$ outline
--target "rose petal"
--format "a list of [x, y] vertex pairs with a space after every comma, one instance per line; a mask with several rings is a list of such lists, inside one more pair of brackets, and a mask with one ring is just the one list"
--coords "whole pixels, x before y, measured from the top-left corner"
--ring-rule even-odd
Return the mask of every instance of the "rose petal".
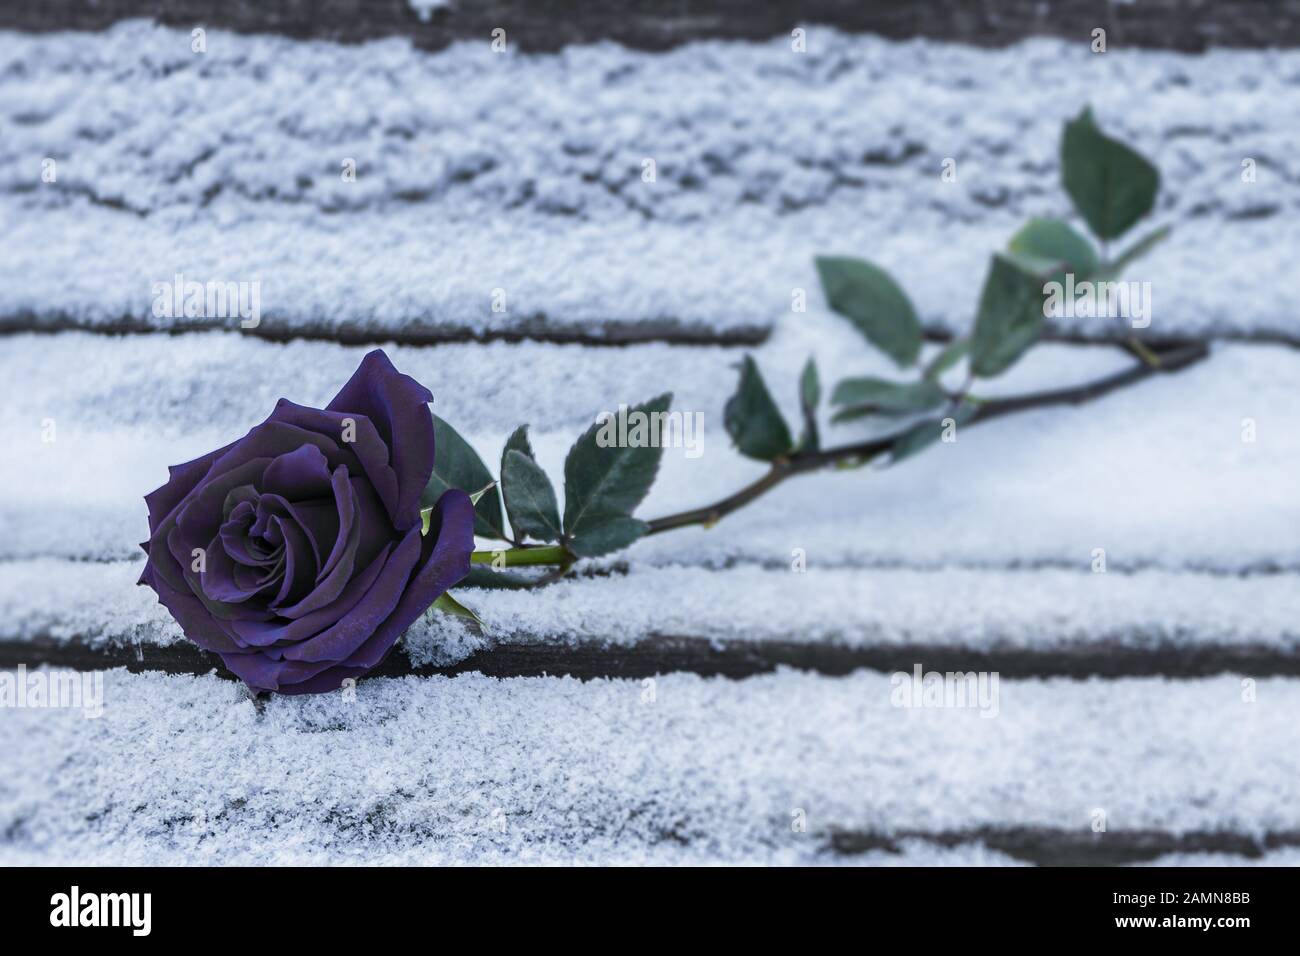
[[206, 597], [214, 601], [226, 603], [244, 603], [264, 589], [266, 585], [248, 586], [236, 578], [236, 569], [246, 567], [236, 564], [218, 538], [214, 538], [207, 549], [205, 568], [199, 575], [200, 585]]
[[429, 532], [423, 536], [419, 568], [412, 577], [394, 611], [361, 647], [343, 663], [371, 669], [382, 661], [396, 641], [414, 621], [430, 607], [436, 599], [469, 574], [473, 541], [474, 509], [468, 495], [458, 490], [449, 490], [440, 497], [432, 512]]
[[[175, 526], [181, 531], [181, 540], [188, 546], [186, 550], [198, 547], [205, 547], [210, 540], [218, 534], [222, 523], [222, 505], [228, 493], [237, 486], [256, 482], [271, 459], [263, 458], [254, 458], [225, 473], [215, 476], [210, 473], [198, 487], [187, 497], [178, 510], [175, 517]], [[185, 563], [190, 559], [178, 556], [177, 560]]]
[[142, 580], [156, 592], [160, 603], [168, 610], [180, 625], [187, 638], [206, 650], [223, 654], [240, 652], [240, 647], [233, 637], [226, 633], [211, 616], [200, 601], [187, 591], [180, 591], [173, 588], [163, 579], [153, 573], [153, 566], [146, 567]]
[[417, 527], [406, 534], [393, 550], [376, 581], [355, 608], [333, 625], [316, 636], [284, 649], [283, 653], [286, 660], [342, 662], [366, 641], [393, 611], [400, 599], [420, 555], [420, 533]]
[[223, 661], [229, 670], [255, 690], [284, 690], [284, 685], [305, 681], [331, 666], [329, 662], [311, 663], [272, 660], [260, 652], [223, 654]]
[[151, 537], [164, 520], [180, 503], [208, 472], [212, 463], [233, 447], [234, 443], [183, 464], [168, 467], [169, 481], [144, 497], [149, 513], [149, 527]]
[[428, 404], [434, 399], [429, 390], [409, 376], [399, 373], [384, 352], [377, 349], [366, 355], [353, 375], [327, 407], [328, 411], [361, 413], [372, 421], [392, 452], [391, 462], [399, 484], [394, 524], [403, 531], [419, 520], [419, 501], [433, 468], [434, 458], [434, 437], [432, 419]]
[[336, 601], [294, 620], [284, 620], [284, 615], [271, 622], [233, 621], [228, 626], [245, 644], [266, 647], [282, 643], [295, 643], [319, 633], [353, 609], [369, 590], [386, 562], [393, 546], [387, 545], [377, 558], [366, 569], [350, 579]]
[[[279, 614], [286, 618], [301, 618], [327, 605], [341, 594], [357, 567], [366, 567], [378, 551], [389, 547], [391, 542], [381, 539], [377, 549], [363, 546], [362, 524], [355, 517], [364, 511], [360, 498], [369, 498], [372, 502], [375, 494], [362, 479], [349, 479], [344, 474], [338, 490], [337, 514], [340, 530], [334, 542], [334, 550], [324, 568], [317, 572], [316, 585], [295, 604], [281, 607]], [[378, 510], [381, 506], [374, 503], [373, 508]]]
[[[299, 429], [306, 434], [312, 434], [324, 441], [337, 443], [337, 454], [329, 460], [332, 469], [340, 461], [348, 462], [351, 475], [364, 474], [375, 488], [392, 522], [396, 522], [399, 486], [397, 476], [390, 465], [390, 451], [374, 424], [365, 416], [359, 413], [342, 413], [308, 408], [281, 398], [272, 414], [272, 419], [285, 426]], [[343, 441], [345, 429], [350, 420], [354, 441]]]
[[323, 497], [331, 495], [330, 470], [324, 454], [315, 445], [307, 444], [276, 457], [266, 469], [261, 484], [263, 494], [274, 493], [291, 502]]
[[247, 567], [261, 568], [275, 561], [275, 555], [262, 540], [251, 536], [251, 528], [256, 516], [254, 505], [245, 500], [235, 507], [219, 530], [219, 536], [222, 548], [233, 560]]
[[316, 576], [317, 568], [312, 549], [303, 530], [293, 520], [276, 516], [273, 521], [283, 534], [285, 541], [285, 570], [281, 587], [269, 606], [270, 610], [277, 611], [283, 606], [291, 604], [309, 595]]

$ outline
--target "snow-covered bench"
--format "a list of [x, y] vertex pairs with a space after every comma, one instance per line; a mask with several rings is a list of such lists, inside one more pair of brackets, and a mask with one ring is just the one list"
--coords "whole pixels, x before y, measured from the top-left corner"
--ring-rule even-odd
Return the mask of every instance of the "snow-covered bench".
[[[640, 53], [605, 44], [534, 57], [493, 55], [485, 42], [425, 53], [398, 39], [356, 47], [209, 32], [207, 54], [191, 54], [189, 33], [131, 22], [102, 33], [0, 36], [0, 205], [8, 230], [0, 272], [0, 446], [0, 668], [63, 666], [104, 673], [103, 715], [31, 707], [0, 712], [0, 862], [1085, 862], [1296, 861], [1300, 643], [1299, 421], [1294, 164], [1300, 54], [1225, 50], [1199, 57], [1040, 40], [996, 51], [814, 31], [807, 55], [779, 40]], [[540, 463], [555, 475], [570, 441], [600, 413], [671, 389], [675, 407], [706, 416], [702, 458], [670, 449], [642, 513], [651, 516], [709, 502], [761, 472], [731, 450], [720, 418], [740, 354], [752, 352], [792, 421], [800, 366], [815, 354], [825, 381], [887, 370], [822, 303], [810, 262], [814, 252], [862, 253], [891, 267], [913, 294], [935, 339], [967, 327], [984, 260], [1027, 215], [1065, 212], [1054, 169], [1059, 121], [1086, 101], [1162, 166], [1159, 216], [1175, 234], [1149, 261], [1157, 296], [1151, 336], [1214, 338], [1211, 359], [1086, 405], [994, 420], [901, 466], [803, 476], [712, 528], [657, 536], [539, 592], [458, 591], [485, 621], [481, 634], [441, 616], [418, 624], [382, 670], [347, 694], [255, 700], [183, 637], [138, 578], [146, 493], [176, 464], [243, 434], [283, 395], [308, 404], [328, 400], [373, 340], [436, 395], [434, 408], [493, 461], [512, 428], [527, 421]], [[1089, 339], [1110, 333], [1077, 322], [985, 391], [1009, 394], [1089, 380], [1132, 360]], [[156, 317], [150, 287], [174, 277], [262, 281], [261, 324]], [[997, 700], [982, 708], [898, 707], [896, 697], [915, 668], [997, 674]], [[958, 182], [940, 182], [945, 157], [958, 159]], [[44, 157], [57, 160], [57, 181], [39, 181]]]

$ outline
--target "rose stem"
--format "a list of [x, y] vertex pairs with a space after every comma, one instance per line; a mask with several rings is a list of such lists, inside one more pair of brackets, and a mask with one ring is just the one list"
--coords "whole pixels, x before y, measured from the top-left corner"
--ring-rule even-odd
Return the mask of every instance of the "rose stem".
[[[750, 503], [790, 477], [846, 463], [862, 464], [888, 451], [902, 432], [862, 442], [814, 451], [798, 452], [774, 462], [770, 470], [755, 482], [710, 505], [649, 521], [648, 535], [694, 525], [711, 526], [723, 517]], [[1145, 361], [1135, 366], [1083, 385], [982, 402], [963, 428], [1010, 414], [1056, 406], [1083, 404], [1144, 380], [1153, 375], [1180, 371], [1207, 357], [1210, 351], [1205, 343], [1190, 343], [1156, 353], [1145, 349], [1137, 354]], [[564, 565], [576, 559], [564, 546], [558, 546], [516, 548], [500, 551], [475, 551], [471, 559], [474, 563], [491, 564], [495, 555], [504, 555], [505, 566], [540, 565]], [[1120, 346], [1127, 351], [1134, 351], [1128, 342]]]

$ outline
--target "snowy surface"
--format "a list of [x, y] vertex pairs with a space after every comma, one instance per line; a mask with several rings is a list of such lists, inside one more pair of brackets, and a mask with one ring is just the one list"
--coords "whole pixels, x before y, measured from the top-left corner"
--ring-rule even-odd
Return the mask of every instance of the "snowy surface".
[[[1202, 56], [1116, 49], [1095, 56], [1084, 42], [1035, 40], [997, 51], [846, 35], [814, 27], [803, 55], [779, 39], [768, 43], [700, 42], [665, 53], [642, 53], [605, 43], [534, 56], [492, 54], [487, 40], [427, 54], [398, 39], [348, 46], [209, 31], [207, 53], [191, 53], [189, 33], [132, 21], [100, 34], [0, 35], [0, 217], [6, 224], [6, 255], [0, 265], [0, 320], [172, 324], [151, 315], [152, 284], [180, 273], [192, 280], [261, 281], [263, 328], [413, 333], [584, 328], [598, 335], [605, 323], [668, 322], [715, 329], [767, 327], [790, 315], [793, 288], [820, 300], [810, 258], [818, 252], [867, 255], [896, 271], [932, 328], [966, 328], [988, 257], [1027, 216], [1068, 212], [1055, 161], [1062, 121], [1091, 101], [1103, 125], [1150, 155], [1165, 175], [1155, 221], [1175, 225], [1174, 236], [1131, 276], [1153, 284], [1153, 332], [1262, 332], [1295, 336], [1299, 294], [1290, 280], [1299, 227], [1300, 52], [1218, 50]], [[1076, 333], [1105, 333], [1096, 320], [1070, 320]], [[939, 179], [946, 158], [957, 161], [956, 183]], [[56, 182], [40, 179], [46, 158], [56, 161]], [[1241, 182], [1245, 159], [1256, 163], [1256, 182]], [[491, 311], [495, 288], [505, 291], [505, 312]], [[655, 161], [655, 182], [642, 181], [645, 160]], [[341, 176], [347, 159], [357, 162], [354, 183]]]
[[[894, 469], [832, 472], [798, 477], [709, 530], [687, 529], [641, 541], [627, 555], [645, 564], [789, 566], [795, 549], [803, 549], [809, 567], [1055, 567], [1090, 570], [1094, 549], [1104, 548], [1110, 571], [1155, 567], [1237, 573], [1300, 568], [1300, 500], [1293, 491], [1300, 450], [1299, 352], [1281, 346], [1219, 345], [1209, 360], [1176, 375], [1153, 379], [1085, 406], [1020, 414], [969, 429]], [[9, 453], [0, 472], [0, 559], [56, 557], [97, 560], [135, 558], [146, 528], [142, 495], [164, 481], [167, 467], [221, 446], [262, 419], [280, 394], [308, 404], [329, 399], [365, 351], [320, 343], [271, 344], [230, 335], [105, 337], [73, 335], [7, 337], [0, 352], [0, 379], [6, 382], [0, 440]], [[638, 514], [652, 517], [706, 504], [760, 476], [763, 467], [734, 453], [721, 425], [721, 409], [734, 384], [736, 351], [652, 345], [618, 349], [500, 343], [391, 350], [396, 365], [432, 388], [436, 408], [476, 445], [494, 471], [507, 433], [527, 421], [542, 465], [558, 478], [567, 446], [599, 413], [673, 389], [676, 409], [705, 415], [701, 457], [668, 448], [656, 484]], [[823, 326], [789, 326], [756, 353], [774, 392], [793, 421], [797, 370], [810, 353], [819, 356], [827, 384], [848, 373], [880, 371], [880, 364], [845, 328], [822, 315]], [[1109, 348], [1046, 345], [993, 389], [1017, 393], [1091, 379], [1132, 363]], [[866, 433], [857, 425], [827, 428], [832, 441], [850, 441]], [[1243, 442], [1242, 422], [1254, 419], [1256, 441]], [[55, 422], [56, 441], [42, 441], [45, 420]]]
[[[583, 578], [528, 592], [459, 590], [460, 597], [484, 619], [486, 633], [472, 636], [454, 619], [435, 614], [413, 626], [404, 642], [414, 663], [448, 665], [495, 644], [543, 642], [562, 645], [629, 646], [663, 635], [727, 642], [800, 642], [860, 646], [933, 646], [1008, 651], [1117, 646], [1153, 649], [1164, 644], [1192, 647], [1255, 645], [1292, 653], [1300, 649], [1300, 589], [1290, 575], [1235, 577], [1180, 572], [996, 571], [971, 570], [811, 569], [803, 574], [744, 566], [723, 571], [633, 565], [628, 574]], [[93, 563], [42, 559], [0, 564], [0, 639], [50, 637], [97, 647], [171, 643], [182, 639], [180, 629], [147, 589], [135, 587], [141, 565], [137, 562]]]
[[[565, 582], [555, 589], [532, 592], [466, 592], [464, 596], [485, 621], [487, 642], [534, 641], [627, 645], [664, 635], [702, 637], [719, 642], [746, 641], [829, 643], [853, 646], [904, 646], [916, 644], [1003, 651], [1060, 649], [1114, 644], [1152, 649], [1165, 643], [1188, 647], [1246, 644], [1269, 646], [1284, 652], [1300, 651], [1300, 588], [1290, 576], [1243, 578], [1152, 571], [1098, 575], [1085, 571], [920, 571], [891, 569], [813, 570], [800, 574], [747, 567], [711, 572], [685, 568], [633, 568], [628, 575]], [[440, 626], [420, 625], [407, 634], [406, 646], [413, 661], [441, 663], [463, 651], [464, 645]]]
[[[552, 850], [542, 843], [525, 854], [491, 851], [480, 859], [432, 855], [424, 846], [371, 858], [362, 854], [332, 857], [298, 847], [284, 851], [273, 860], [274, 865], [310, 865], [328, 862], [332, 865], [426, 865], [434, 863], [460, 863], [543, 866], [631, 866], [790, 865], [828, 867], [1008, 867], [1032, 865], [986, 847], [978, 840], [947, 846], [915, 837], [897, 841], [894, 850], [874, 850], [866, 853], [837, 855], [807, 845], [773, 853], [765, 848], [722, 861], [709, 849], [693, 844], [664, 843], [630, 847], [611, 843], [584, 849], [579, 854], [564, 848]], [[119, 854], [112, 846], [97, 845], [92, 851], [73, 847], [51, 847], [41, 850], [0, 846], [0, 864], [8, 866], [121, 866]], [[148, 865], [193, 865], [194, 859], [189, 849], [150, 847], [142, 858], [149, 861]], [[202, 860], [205, 865], [239, 865], [240, 857]], [[1248, 865], [1258, 862], [1229, 857], [1227, 865]], [[1196, 855], [1179, 865], [1198, 865]], [[1261, 860], [1257, 865], [1289, 865]]]
[[1217, 867], [1224, 866], [1247, 867], [1255, 866], [1266, 867], [1300, 867], [1300, 848], [1284, 848], [1267, 852], [1256, 858], [1238, 856], [1230, 854], [1208, 853], [1179, 853], [1167, 855], [1142, 865], [1156, 867]]
[[150, 644], [166, 645], [183, 639], [182, 630], [149, 589], [136, 586], [144, 563], [142, 559], [130, 562], [94, 563], [45, 559], [0, 563], [0, 619], [5, 622], [2, 628], [5, 638], [51, 637], [61, 640], [75, 640], [90, 646]]
[[[1001, 681], [999, 716], [989, 720], [973, 709], [906, 710], [891, 706], [889, 677], [872, 674], [828, 678], [785, 672], [738, 682], [679, 675], [644, 682], [557, 679], [411, 678], [365, 682], [350, 703], [340, 695], [271, 699], [260, 712], [237, 685], [215, 679], [115, 672], [106, 673], [104, 714], [96, 720], [68, 710], [12, 710], [0, 724], [0, 860], [109, 860], [116, 862], [636, 862], [675, 859], [798, 862], [812, 858], [835, 828], [874, 833], [964, 833], [988, 826], [1043, 827], [1090, 833], [1094, 809], [1105, 810], [1108, 836], [1128, 830], [1217, 831], [1256, 835], [1300, 829], [1293, 784], [1300, 767], [1300, 682], [1259, 680], [1256, 702], [1244, 704], [1239, 680]], [[797, 810], [805, 812], [807, 833], [791, 830]]]
[[[1300, 338], [1293, 258], [1300, 245], [1300, 51], [1088, 52], [1086, 43], [1034, 41], [995, 51], [811, 31], [806, 55], [785, 43], [698, 43], [651, 55], [604, 44], [539, 56], [493, 55], [484, 41], [427, 54], [398, 39], [348, 46], [209, 31], [207, 53], [191, 54], [189, 32], [129, 22], [100, 34], [0, 35], [0, 325], [185, 325], [152, 316], [153, 283], [173, 278], [261, 283], [262, 329], [400, 339], [458, 332], [602, 334], [612, 324], [773, 333], [754, 354], [792, 422], [798, 369], [815, 354], [824, 382], [889, 370], [822, 302], [810, 261], [815, 252], [867, 255], [897, 273], [932, 329], [965, 329], [987, 258], [1027, 216], [1067, 213], [1055, 161], [1061, 122], [1091, 101], [1103, 125], [1151, 156], [1165, 176], [1154, 221], [1175, 232], [1130, 278], [1153, 282], [1153, 332]], [[1263, 835], [1300, 832], [1300, 680], [1259, 679], [1247, 704], [1240, 678], [1001, 681], [997, 713], [893, 708], [889, 676], [862, 671], [841, 679], [786, 671], [735, 682], [674, 673], [651, 682], [487, 677], [374, 679], [345, 697], [251, 699], [232, 681], [107, 671], [105, 712], [7, 709], [0, 713], [0, 863], [783, 863], [889, 865], [1011, 865], [977, 841], [981, 828], [1043, 828], [1087, 834], [1099, 808], [1117, 840], [1127, 831]], [[1220, 344], [1208, 362], [1083, 407], [1020, 415], [977, 428], [898, 468], [801, 477], [707, 532], [690, 529], [644, 541], [597, 574], [534, 593], [462, 591], [487, 624], [482, 638], [443, 618], [413, 628], [406, 645], [415, 662], [451, 663], [498, 641], [630, 646], [662, 634], [706, 639], [994, 649], [1254, 645], [1299, 650], [1300, 351]], [[0, 337], [0, 640], [51, 637], [95, 646], [174, 643], [183, 635], [138, 578], [146, 494], [183, 462], [245, 433], [282, 396], [319, 405], [347, 379], [366, 349], [303, 341], [280, 345], [227, 333], [117, 337], [80, 333]], [[720, 419], [740, 350], [651, 344], [619, 349], [501, 343], [388, 349], [495, 469], [505, 435], [527, 421], [541, 462], [556, 477], [569, 442], [599, 413], [673, 389], [676, 409], [706, 416], [702, 457], [670, 450], [641, 516], [653, 517], [719, 499], [762, 472], [731, 450]], [[984, 391], [1004, 395], [1082, 382], [1128, 365], [1113, 349], [1049, 346]], [[905, 838], [900, 852], [838, 857], [825, 848], [836, 829]], [[1244, 861], [1181, 853], [1157, 866]], [[1283, 849], [1252, 863], [1296, 865], [1297, 851]], [[868, 432], [822, 424], [833, 443]], [[1101, 323], [1077, 319], [1065, 331], [1103, 334]], [[808, 290], [808, 312], [791, 313], [794, 289]], [[946, 157], [958, 161], [957, 183], [939, 180]], [[1090, 572], [1095, 548], [1106, 549], [1107, 574]], [[1243, 159], [1257, 163], [1257, 182], [1241, 182]]]

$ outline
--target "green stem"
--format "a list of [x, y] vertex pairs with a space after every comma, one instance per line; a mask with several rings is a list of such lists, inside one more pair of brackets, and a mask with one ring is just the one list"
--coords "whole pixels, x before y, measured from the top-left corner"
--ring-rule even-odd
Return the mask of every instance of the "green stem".
[[[967, 426], [1024, 411], [1060, 406], [1083, 404], [1142, 381], [1155, 374], [1176, 372], [1207, 358], [1208, 346], [1198, 343], [1185, 344], [1160, 352], [1126, 341], [1120, 346], [1142, 357], [1144, 363], [1083, 385], [1006, 398], [977, 399], [968, 395], [957, 396], [979, 405]], [[858, 443], [813, 451], [800, 451], [772, 463], [771, 469], [756, 481], [712, 505], [648, 521], [648, 535], [693, 525], [711, 526], [725, 516], [757, 499], [785, 480], [796, 475], [848, 464], [860, 465], [889, 451], [902, 433], [883, 436]], [[491, 565], [498, 554], [504, 557], [504, 566], [557, 565], [559, 575], [577, 558], [561, 545], [532, 547], [522, 547], [472, 552], [471, 563]]]
[[1129, 350], [1149, 366], [1155, 368], [1160, 368], [1162, 358], [1135, 336], [1129, 335], [1126, 340], [1126, 345]]
[[471, 556], [471, 563], [492, 565], [500, 559], [498, 566], [513, 567], [547, 565], [563, 565], [571, 562], [573, 558], [562, 545], [474, 551]]
[[[902, 432], [857, 443], [814, 451], [798, 452], [787, 459], [774, 462], [770, 471], [750, 485], [712, 505], [648, 521], [650, 535], [693, 525], [711, 526], [730, 513], [748, 504], [790, 477], [847, 462], [861, 464], [889, 451]], [[1083, 404], [1139, 382], [1154, 374], [1176, 372], [1205, 358], [1208, 354], [1208, 346], [1193, 342], [1159, 354], [1153, 353], [1156, 363], [1144, 363], [1083, 385], [1012, 397], [982, 400], [966, 427], [1023, 411], [1066, 405]]]

